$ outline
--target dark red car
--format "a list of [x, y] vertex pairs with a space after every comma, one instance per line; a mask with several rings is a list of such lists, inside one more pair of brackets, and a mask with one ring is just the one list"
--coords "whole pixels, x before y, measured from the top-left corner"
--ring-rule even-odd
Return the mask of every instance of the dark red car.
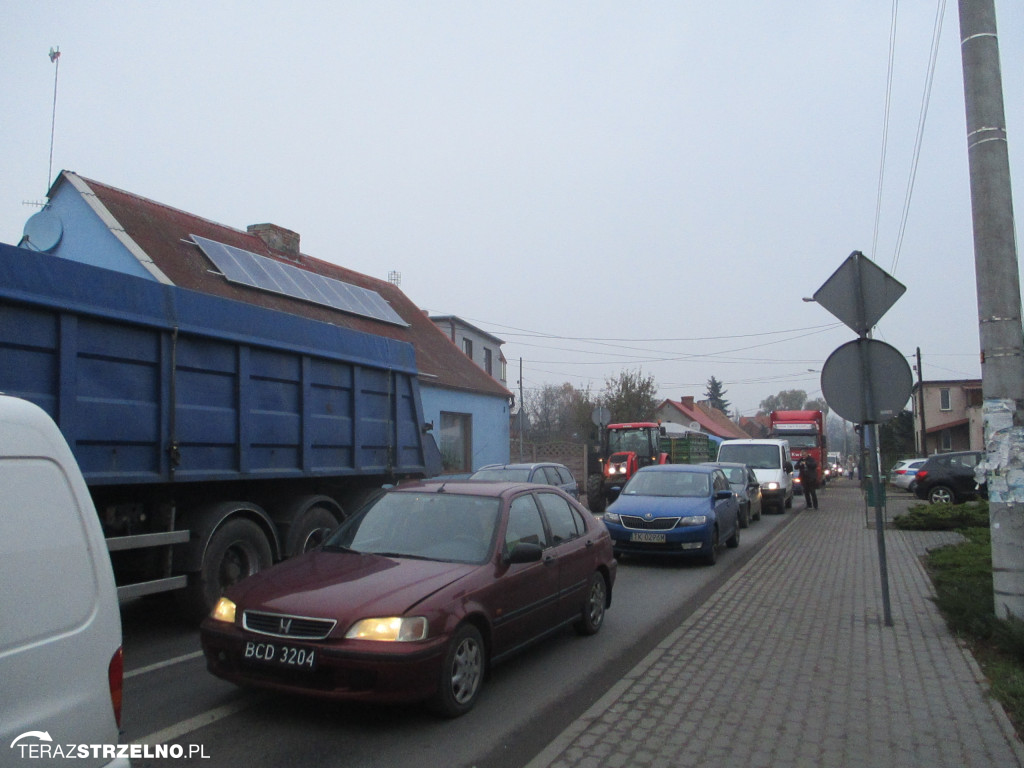
[[569, 624], [585, 636], [600, 631], [617, 572], [606, 527], [560, 489], [530, 484], [433, 481], [395, 487], [337, 529], [321, 548], [281, 563], [230, 588], [201, 628], [202, 644], [210, 672], [234, 683], [337, 699], [386, 702], [427, 700], [435, 711], [451, 718], [473, 707], [489, 666]]

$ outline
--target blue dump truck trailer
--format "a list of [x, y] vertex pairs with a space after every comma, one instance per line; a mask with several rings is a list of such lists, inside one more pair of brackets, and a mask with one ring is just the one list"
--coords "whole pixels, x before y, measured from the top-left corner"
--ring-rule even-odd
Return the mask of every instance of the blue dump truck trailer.
[[191, 615], [204, 615], [228, 585], [279, 560], [308, 550], [377, 488], [405, 478], [428, 476], [440, 472], [440, 456], [432, 436], [425, 431], [414, 352], [411, 344], [0, 244], [0, 392], [33, 401], [49, 413], [66, 437], [83, 472], [101, 520], [122, 600], [173, 589]]

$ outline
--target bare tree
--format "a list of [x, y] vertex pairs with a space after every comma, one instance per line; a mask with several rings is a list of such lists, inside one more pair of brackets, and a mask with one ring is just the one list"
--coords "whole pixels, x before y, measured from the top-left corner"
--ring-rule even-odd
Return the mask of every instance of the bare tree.
[[604, 405], [610, 409], [612, 422], [648, 421], [653, 419], [657, 408], [657, 387], [652, 376], [643, 376], [642, 372], [624, 370], [616, 377], [607, 379], [602, 400]]

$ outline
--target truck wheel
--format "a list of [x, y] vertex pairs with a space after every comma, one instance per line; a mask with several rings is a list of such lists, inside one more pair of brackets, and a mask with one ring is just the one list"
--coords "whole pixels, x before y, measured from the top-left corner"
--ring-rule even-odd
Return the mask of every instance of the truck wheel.
[[200, 571], [189, 574], [183, 606], [189, 614], [198, 619], [207, 616], [225, 589], [247, 577], [267, 568], [272, 564], [272, 551], [266, 536], [257, 524], [247, 519], [237, 518], [228, 521], [215, 530], [207, 546]]
[[289, 525], [285, 546], [286, 557], [291, 557], [319, 547], [326, 538], [328, 534], [338, 526], [338, 520], [329, 510], [321, 506], [313, 506], [300, 515], [294, 522]]
[[606, 504], [603, 488], [603, 481], [601, 475], [590, 475], [587, 480], [587, 504], [592, 513], [596, 514], [600, 514], [604, 512]]

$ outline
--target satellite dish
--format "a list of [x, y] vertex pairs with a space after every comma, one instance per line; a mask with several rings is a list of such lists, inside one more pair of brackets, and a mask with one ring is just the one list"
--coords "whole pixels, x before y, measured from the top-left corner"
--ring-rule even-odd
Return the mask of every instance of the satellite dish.
[[699, 423], [695, 421], [691, 421], [689, 425], [688, 425], [690, 429], [696, 431], [700, 431], [701, 427]]
[[49, 252], [59, 243], [62, 236], [63, 228], [60, 218], [56, 213], [48, 210], [42, 210], [29, 218], [24, 227], [23, 236], [20, 246], [36, 251]]

